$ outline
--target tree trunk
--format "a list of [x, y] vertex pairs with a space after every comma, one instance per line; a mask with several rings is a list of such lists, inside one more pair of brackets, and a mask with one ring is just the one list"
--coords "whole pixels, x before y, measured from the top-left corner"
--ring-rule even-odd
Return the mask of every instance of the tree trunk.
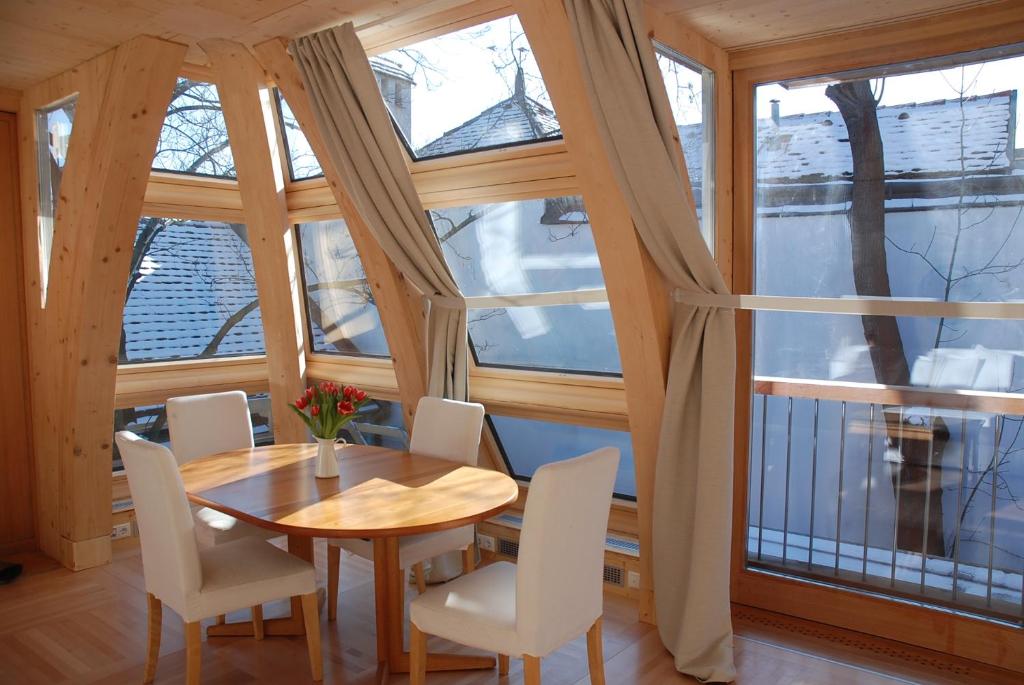
[[[837, 105], [848, 132], [853, 168], [851, 199], [849, 216], [854, 284], [858, 296], [892, 297], [887, 264], [885, 229], [885, 182], [883, 144], [877, 118], [877, 105], [868, 80], [831, 84], [824, 93]], [[899, 549], [943, 556], [945, 552], [942, 521], [941, 456], [950, 434], [941, 418], [933, 419], [930, 436], [919, 431], [901, 430], [899, 418], [892, 412], [885, 412], [888, 442], [902, 451], [903, 462], [899, 469], [891, 470], [895, 496], [899, 499], [899, 520], [897, 524], [897, 545]], [[905, 386], [910, 385], [910, 370], [896, 317], [863, 315], [862, 325], [877, 383]]]

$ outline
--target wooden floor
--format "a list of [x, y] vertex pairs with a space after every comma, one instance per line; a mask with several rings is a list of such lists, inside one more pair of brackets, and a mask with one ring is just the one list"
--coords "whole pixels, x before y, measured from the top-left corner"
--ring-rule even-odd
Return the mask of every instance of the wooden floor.
[[[22, 556], [28, 573], [11, 586], [0, 586], [0, 683], [15, 685], [70, 683], [141, 683], [146, 640], [146, 605], [138, 544], [131, 540], [116, 542], [112, 565], [73, 574], [37, 556]], [[1021, 679], [1005, 672], [930, 652], [743, 607], [734, 608], [738, 683], [755, 685], [891, 685], [895, 683], [1020, 683]], [[376, 675], [371, 564], [343, 554], [338, 624], [322, 621], [326, 684], [359, 685], [375, 682]], [[203, 644], [203, 684], [303, 683], [309, 678], [304, 641], [291, 638], [269, 638], [259, 643], [249, 638], [215, 638]], [[688, 684], [698, 682], [677, 674], [654, 629], [635, 621], [636, 608], [630, 602], [609, 594], [604, 623], [604, 650], [608, 685]], [[585, 643], [583, 637], [543, 661], [543, 685], [581, 685], [588, 682]], [[173, 612], [165, 610], [161, 654], [156, 683], [181, 683], [184, 677], [184, 642], [181, 622]], [[428, 683], [438, 685], [515, 684], [522, 683], [521, 663], [514, 659], [509, 677], [500, 679], [494, 671], [428, 675]], [[469, 651], [435, 639], [430, 644], [431, 650]], [[316, 550], [322, 585], [326, 550], [321, 542]], [[266, 608], [268, 618], [285, 610], [282, 604]], [[390, 683], [408, 683], [406, 676], [394, 676]]]

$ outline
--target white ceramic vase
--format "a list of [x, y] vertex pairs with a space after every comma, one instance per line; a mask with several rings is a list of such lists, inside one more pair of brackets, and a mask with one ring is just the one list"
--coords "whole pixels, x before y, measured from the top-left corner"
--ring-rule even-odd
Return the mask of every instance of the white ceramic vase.
[[318, 448], [317, 452], [315, 478], [333, 478], [339, 476], [339, 470], [335, 447], [338, 440], [327, 438], [317, 438]]

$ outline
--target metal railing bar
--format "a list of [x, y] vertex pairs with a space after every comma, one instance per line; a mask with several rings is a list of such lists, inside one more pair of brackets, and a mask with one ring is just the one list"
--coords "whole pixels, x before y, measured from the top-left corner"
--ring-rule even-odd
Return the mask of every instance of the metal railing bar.
[[958, 587], [960, 556], [960, 549], [961, 523], [963, 515], [962, 509], [963, 505], [962, 498], [964, 484], [965, 462], [967, 434], [967, 418], [966, 413], [962, 412], [960, 463], [957, 497], [953, 550], [952, 595], [952, 600], [956, 601], [959, 589]]
[[867, 575], [868, 551], [868, 540], [870, 516], [870, 504], [872, 481], [872, 466], [874, 446], [874, 438], [875, 404], [869, 405], [868, 446], [868, 452], [866, 476], [865, 502], [864, 523], [863, 548], [862, 579], [866, 581]]
[[809, 522], [808, 566], [809, 572], [813, 566], [814, 543], [814, 531], [816, 500], [816, 484], [817, 462], [818, 442], [819, 420], [819, 399], [814, 400], [814, 411], [812, 445], [811, 470], [811, 492]]
[[930, 432], [926, 464], [926, 474], [925, 497], [923, 531], [922, 537], [921, 560], [920, 591], [924, 593], [926, 582], [927, 562], [928, 558], [927, 547], [930, 520], [932, 461], [934, 446], [934, 413], [930, 410], [928, 423]]
[[787, 560], [790, 488], [791, 466], [792, 430], [793, 404], [793, 398], [789, 398], [787, 412], [787, 435], [786, 458], [784, 497], [783, 549], [782, 552], [782, 560], [784, 566]]
[[996, 516], [998, 483], [998, 471], [1000, 455], [1000, 447], [1003, 418], [1001, 415], [996, 417], [994, 428], [993, 462], [991, 473], [991, 499], [989, 537], [988, 568], [986, 606], [991, 608], [992, 594], [993, 566], [994, 562]]
[[846, 420], [846, 402], [842, 402], [841, 409], [840, 436], [839, 459], [838, 490], [837, 503], [835, 553], [836, 551], [834, 574], [838, 576], [840, 563], [841, 531], [843, 492], [844, 466], [845, 454]]
[[904, 433], [903, 429], [905, 416], [904, 412], [905, 408], [901, 406], [899, 410], [898, 442], [898, 449], [900, 457], [900, 463], [896, 465], [896, 484], [894, 490], [894, 507], [892, 555], [890, 586], [895, 587], [897, 563], [898, 539], [901, 495], [902, 489], [903, 453], [904, 443]]
[[764, 525], [764, 502], [765, 480], [766, 441], [767, 427], [767, 412], [768, 398], [764, 396], [764, 401], [762, 405], [762, 423], [760, 473], [759, 516], [758, 514], [759, 531], [757, 553], [757, 560], [762, 560], [763, 531]]

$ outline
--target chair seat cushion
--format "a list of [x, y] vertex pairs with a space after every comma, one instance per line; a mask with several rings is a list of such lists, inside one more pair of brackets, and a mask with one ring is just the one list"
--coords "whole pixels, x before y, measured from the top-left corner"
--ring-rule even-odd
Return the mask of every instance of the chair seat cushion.
[[508, 562], [497, 562], [441, 585], [434, 586], [413, 600], [410, 607], [410, 620], [423, 632], [479, 649], [520, 657], [522, 652], [516, 630], [516, 566]]
[[[416, 564], [444, 553], [468, 548], [474, 541], [475, 531], [473, 525], [438, 532], [402, 537], [399, 542], [399, 561], [401, 569], [407, 569]], [[372, 540], [356, 539], [338, 539], [328, 542], [358, 556], [373, 560], [373, 544]]]
[[284, 598], [316, 592], [315, 570], [313, 565], [258, 538], [248, 537], [199, 550], [203, 582], [200, 590], [189, 603], [184, 620], [193, 621]]
[[249, 524], [222, 512], [206, 507], [193, 506], [196, 539], [200, 547], [210, 547], [246, 537], [254, 537], [261, 540], [266, 540], [279, 537], [279, 533], [257, 526]]

